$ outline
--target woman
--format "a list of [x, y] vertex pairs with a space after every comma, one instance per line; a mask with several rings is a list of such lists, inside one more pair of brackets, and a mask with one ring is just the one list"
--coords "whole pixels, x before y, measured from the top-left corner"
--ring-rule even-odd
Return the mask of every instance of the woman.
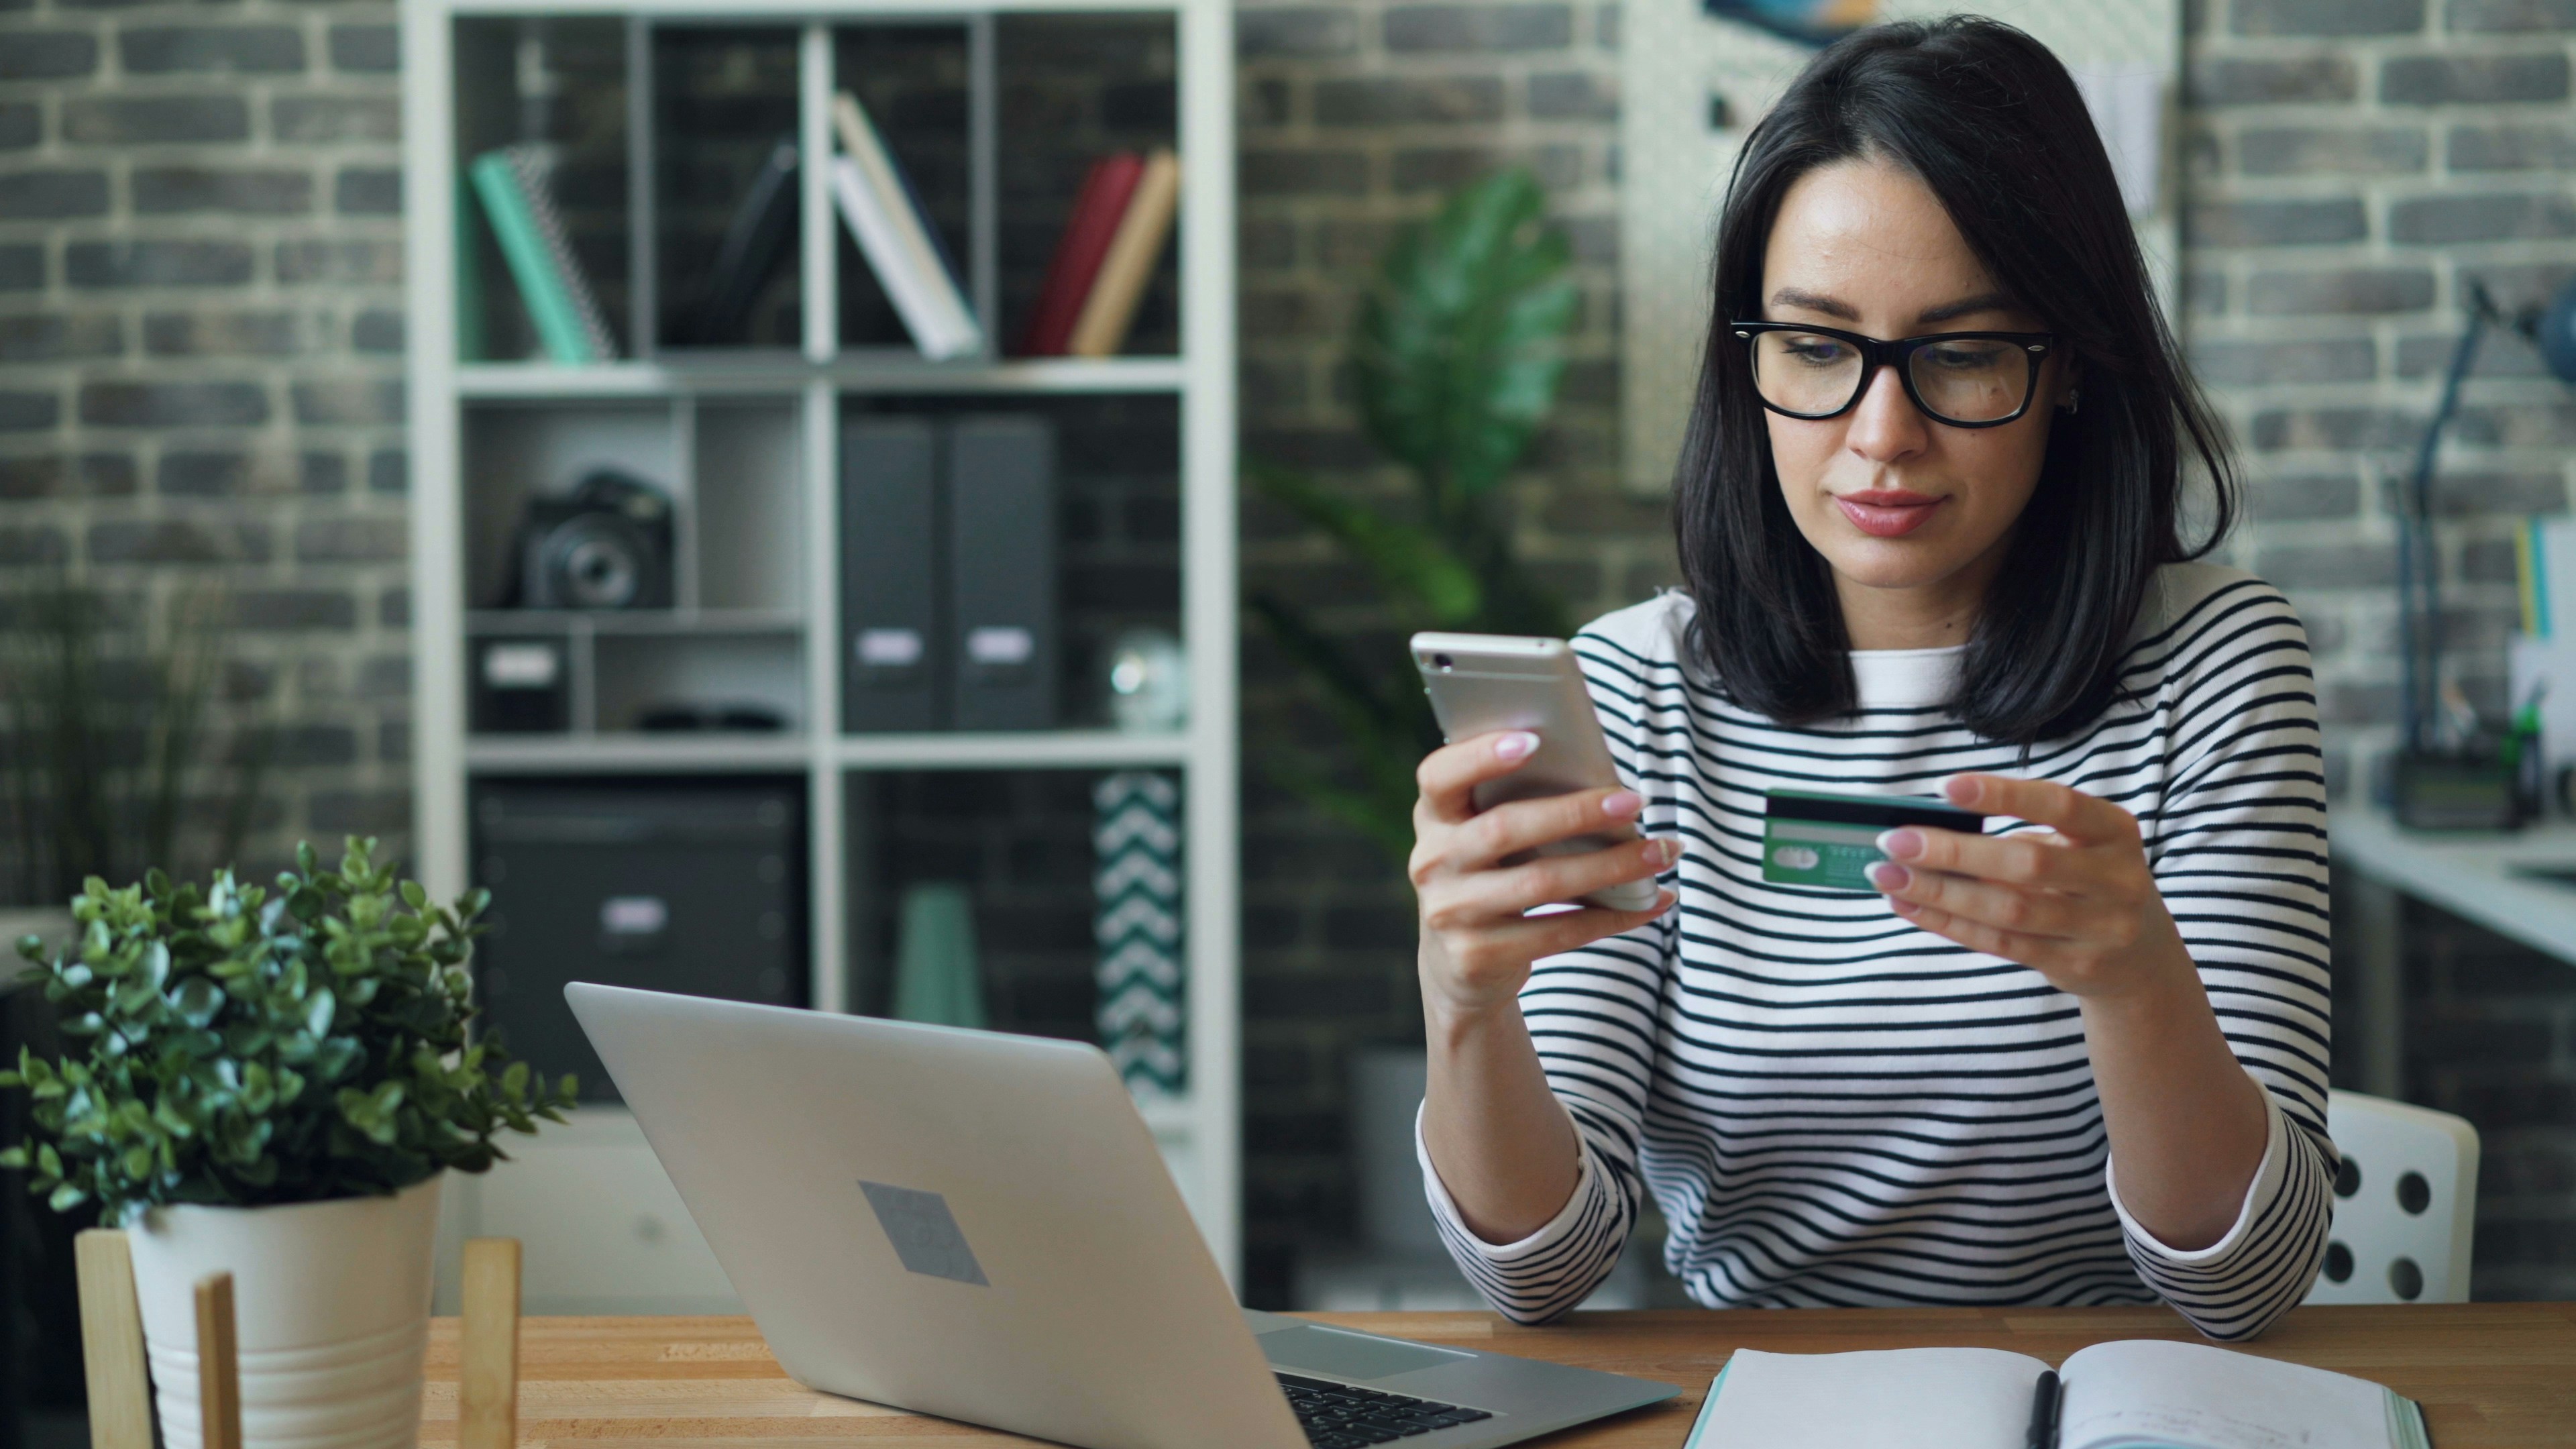
[[[1686, 589], [1608, 616], [1576, 641], [1627, 788], [1474, 810], [1470, 790], [1525, 760], [1534, 738], [1510, 733], [1454, 742], [1423, 761], [1414, 858], [1431, 1074], [1420, 1129], [1427, 1188], [1454, 1256], [1505, 1314], [1536, 1321], [1569, 1309], [1610, 1271], [1647, 1190], [1668, 1220], [1667, 1265], [1706, 1306], [2170, 1303], [2212, 1338], [2251, 1337], [2305, 1296], [2323, 1250], [2334, 1151], [2324, 1135], [2328, 1015], [2325, 813], [2312, 679], [2301, 625], [2278, 593], [2245, 573], [2193, 562], [2229, 523], [2234, 488], [2223, 439], [2161, 323], [2107, 158], [2065, 69], [2019, 30], [1968, 18], [1867, 29], [1820, 54], [1748, 140], [1719, 227], [1710, 340], [1675, 508]], [[1870, 896], [1765, 885], [1759, 867], [1763, 790], [1774, 785], [1934, 793], [1990, 816], [1986, 836], [1913, 828], [1888, 833]], [[1524, 912], [1648, 874], [1664, 885], [1653, 911]], [[1525, 854], [1609, 819], [1642, 823], [1645, 842], [1583, 857]], [[2181, 538], [2186, 449], [2214, 486], [2214, 530], [2196, 550]]]

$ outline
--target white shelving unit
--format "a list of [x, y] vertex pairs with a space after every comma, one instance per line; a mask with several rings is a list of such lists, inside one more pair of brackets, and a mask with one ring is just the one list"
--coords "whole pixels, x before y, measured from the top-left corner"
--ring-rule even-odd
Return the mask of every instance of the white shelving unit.
[[[1189, 1093], [1140, 1104], [1219, 1263], [1239, 1271], [1237, 731], [1232, 7], [1228, 0], [770, 0], [749, 10], [718, 0], [404, 0], [402, 11], [409, 319], [416, 867], [435, 896], [472, 885], [467, 800], [471, 781], [502, 776], [800, 774], [807, 783], [810, 1001], [819, 1010], [849, 1010], [846, 781], [861, 772], [1172, 769], [1184, 775]], [[828, 153], [837, 33], [853, 27], [942, 25], [963, 33], [969, 170], [967, 283], [988, 335], [1000, 336], [997, 25], [1020, 15], [1169, 17], [1184, 198], [1178, 228], [1178, 355], [934, 363], [885, 346], [842, 346], [839, 245], [823, 167], [801, 166], [800, 348], [728, 353], [655, 351], [655, 37], [694, 27], [762, 27], [794, 33], [796, 133], [805, 156]], [[901, 396], [989, 400], [997, 409], [1042, 398], [1124, 394], [1165, 398], [1179, 419], [1180, 623], [1193, 708], [1185, 731], [1149, 736], [1091, 728], [1027, 733], [843, 734], [837, 527], [840, 425], [852, 399]], [[462, 86], [462, 37], [548, 20], [623, 27], [631, 253], [626, 335], [638, 357], [594, 366], [460, 359], [456, 289]], [[629, 1116], [615, 1108], [584, 1108], [573, 1127], [507, 1143], [517, 1160], [485, 1177], [450, 1180], [447, 1237], [508, 1233], [528, 1242], [530, 1312], [707, 1311], [726, 1307], [730, 1294]], [[540, 612], [489, 608], [504, 533], [549, 460], [580, 451], [647, 458], [674, 494], [678, 531], [675, 608], [651, 613]], [[789, 729], [770, 735], [656, 735], [621, 729], [619, 668], [693, 650], [675, 669], [774, 668]], [[501, 635], [571, 640], [574, 729], [563, 734], [474, 735], [469, 729], [468, 640]], [[758, 507], [776, 545], [745, 567], [740, 475], [785, 479]]]

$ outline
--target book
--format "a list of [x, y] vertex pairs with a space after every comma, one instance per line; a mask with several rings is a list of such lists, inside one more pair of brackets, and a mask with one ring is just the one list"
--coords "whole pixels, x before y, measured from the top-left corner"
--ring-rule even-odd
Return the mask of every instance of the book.
[[2516, 532], [2516, 559], [2522, 633], [2532, 638], [2576, 641], [2576, 516], [2537, 516], [2522, 521]]
[[1149, 156], [1067, 344], [1067, 353], [1076, 356], [1106, 358], [1121, 349], [1143, 294], [1174, 224], [1180, 184], [1180, 166], [1174, 152], [1159, 148]]
[[800, 155], [796, 138], [791, 134], [777, 140], [729, 221], [685, 335], [673, 340], [688, 344], [713, 346], [742, 344], [754, 305], [793, 239], [799, 199], [796, 186]]
[[2132, 1340], [2097, 1344], [2069, 1356], [2057, 1372], [2035, 1357], [1994, 1349], [1952, 1347], [1800, 1355], [1738, 1349], [1717, 1377], [1684, 1449], [1841, 1449], [1859, 1444], [1897, 1449], [2086, 1449], [2279, 1449], [2296, 1444], [2344, 1449], [2431, 1449], [2420, 1406], [2373, 1381], [2188, 1342]]
[[1050, 421], [1034, 414], [1001, 413], [960, 418], [945, 426], [941, 449], [948, 540], [947, 577], [949, 652], [954, 681], [952, 728], [963, 730], [1037, 730], [1057, 724], [1058, 608], [1056, 541], [1055, 435]]
[[843, 729], [852, 732], [922, 731], [945, 725], [946, 659], [939, 619], [939, 529], [935, 474], [937, 431], [933, 421], [919, 417], [858, 415], [844, 423], [841, 448], [840, 585], [843, 620]]
[[1063, 356], [1101, 266], [1146, 166], [1142, 153], [1119, 152], [1095, 160], [1084, 176], [1048, 266], [1038, 299], [1016, 351], [1021, 356]]
[[854, 94], [845, 90], [834, 93], [830, 110], [841, 148], [856, 170], [847, 183], [836, 166], [832, 187], [838, 204], [872, 267], [923, 354], [938, 360], [981, 351], [984, 334], [964, 294], [956, 269], [910, 180], [885, 145]]
[[470, 180], [544, 349], [557, 362], [582, 365], [617, 357], [617, 343], [586, 274], [573, 252], [552, 188], [553, 153], [550, 147], [528, 143], [503, 147], [478, 156], [467, 168]]

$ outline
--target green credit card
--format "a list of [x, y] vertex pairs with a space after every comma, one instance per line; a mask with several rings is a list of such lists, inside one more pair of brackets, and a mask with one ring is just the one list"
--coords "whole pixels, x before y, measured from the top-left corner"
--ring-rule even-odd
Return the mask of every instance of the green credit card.
[[1869, 865], [1886, 858], [1875, 843], [1883, 831], [1909, 825], [1981, 834], [1986, 816], [1925, 796], [1774, 788], [1766, 790], [1762, 872], [1765, 882], [1827, 890], [1873, 892], [1865, 872]]

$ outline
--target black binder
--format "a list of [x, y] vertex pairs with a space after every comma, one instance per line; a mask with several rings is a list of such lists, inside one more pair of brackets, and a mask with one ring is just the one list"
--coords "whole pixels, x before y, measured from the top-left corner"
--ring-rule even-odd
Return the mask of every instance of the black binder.
[[951, 426], [947, 442], [950, 595], [949, 664], [954, 682], [952, 725], [959, 730], [1029, 730], [1051, 728], [1056, 721], [1058, 654], [1054, 435], [1048, 421], [1032, 416], [996, 415], [960, 419]]
[[920, 418], [866, 417], [847, 421], [842, 436], [841, 556], [843, 727], [848, 732], [922, 731], [945, 726], [937, 539], [941, 537], [935, 488], [933, 423]]

